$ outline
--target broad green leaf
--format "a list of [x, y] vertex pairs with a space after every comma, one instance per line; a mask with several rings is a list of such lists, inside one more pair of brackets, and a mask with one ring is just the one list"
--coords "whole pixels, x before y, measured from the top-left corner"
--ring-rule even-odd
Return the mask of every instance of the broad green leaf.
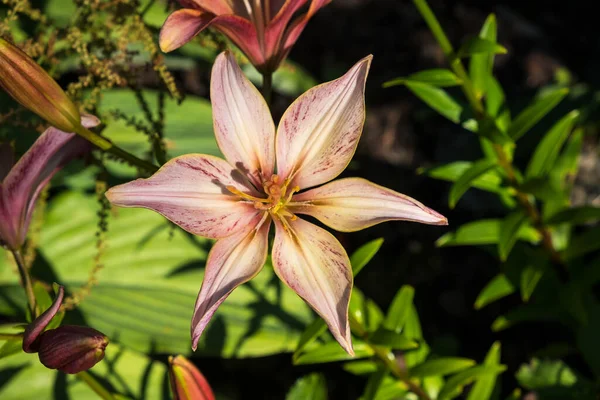
[[378, 365], [375, 361], [367, 360], [360, 360], [348, 362], [343, 365], [343, 369], [348, 372], [355, 375], [366, 375], [374, 373], [377, 369]]
[[477, 363], [471, 359], [452, 357], [447, 357], [445, 358], [440, 358], [429, 360], [410, 369], [410, 376], [412, 377], [421, 378], [431, 376], [441, 375], [441, 376], [453, 374], [473, 366]]
[[594, 222], [600, 220], [600, 207], [588, 206], [580, 206], [562, 210], [552, 215], [545, 220], [545, 224], [552, 225], [567, 223], [577, 225]]
[[564, 259], [568, 260], [580, 257], [594, 251], [600, 249], [600, 226], [589, 229], [589, 230], [577, 236], [573, 237], [569, 245], [563, 253]]
[[462, 44], [457, 53], [457, 58], [463, 58], [482, 53], [487, 54], [506, 54], [507, 52], [506, 48], [499, 44], [494, 41], [485, 39], [481, 37], [474, 37], [469, 39], [468, 39]]
[[527, 215], [521, 211], [517, 211], [508, 215], [502, 222], [500, 226], [498, 245], [498, 252], [501, 260], [505, 262], [517, 240], [519, 232], [527, 221]]
[[533, 260], [522, 270], [520, 280], [520, 285], [521, 297], [524, 302], [528, 302], [537, 285], [542, 277], [545, 271], [546, 266], [544, 259], [536, 259], [538, 260]]
[[[0, 360], [0, 379], [3, 383], [0, 387], [0, 398], [5, 400], [42, 399], [62, 399], [97, 400], [98, 396], [81, 380], [73, 376], [68, 376], [55, 370], [49, 370], [40, 363], [37, 354], [22, 353]], [[121, 347], [114, 343], [110, 343], [106, 349], [106, 357], [89, 371], [100, 380], [105, 382], [118, 393], [132, 399], [163, 400], [163, 386], [166, 378], [166, 368], [164, 364], [154, 361], [143, 355]]]
[[405, 383], [390, 376], [387, 376], [383, 381], [376, 394], [375, 400], [400, 400], [398, 399], [414, 400], [418, 397], [413, 396], [415, 395], [410, 394]]
[[388, 310], [383, 326], [390, 331], [399, 332], [403, 329], [405, 323], [408, 317], [414, 296], [414, 288], [408, 285], [403, 285], [396, 294]]
[[430, 69], [417, 72], [405, 78], [397, 78], [384, 83], [382, 87], [386, 88], [399, 85], [403, 85], [409, 82], [414, 82], [428, 84], [434, 86], [441, 87], [456, 86], [462, 84], [462, 81], [451, 71], [447, 69]]
[[406, 82], [405, 85], [418, 97], [437, 112], [451, 121], [455, 123], [460, 122], [460, 118], [463, 111], [462, 106], [457, 102], [444, 90], [428, 84], [417, 82]]
[[410, 350], [418, 348], [419, 344], [414, 340], [408, 338], [402, 333], [400, 333], [381, 327], [373, 333], [369, 338], [369, 342], [374, 344], [383, 346], [388, 347], [395, 350]]
[[328, 397], [327, 392], [327, 383], [324, 375], [318, 373], [314, 373], [298, 379], [287, 394], [286, 396], [286, 400], [304, 400], [308, 399], [321, 400], [327, 400]]
[[499, 274], [492, 279], [480, 292], [474, 304], [475, 309], [480, 309], [493, 302], [514, 293], [515, 288], [512, 282], [503, 274]]
[[350, 260], [354, 277], [356, 277], [358, 274], [378, 252], [384, 241], [383, 237], [369, 242], [365, 244], [358, 249], [351, 255]]
[[548, 360], [541, 361], [534, 357], [528, 364], [523, 364], [519, 369], [515, 375], [520, 385], [528, 389], [533, 390], [546, 387], [569, 386], [575, 385], [578, 379], [576, 375], [563, 361], [559, 360], [554, 361]]
[[561, 88], [553, 91], [540, 98], [535, 99], [533, 103], [526, 108], [518, 115], [514, 119], [508, 130], [509, 136], [515, 140], [519, 139], [522, 136], [547, 114], [567, 95], [569, 90], [565, 88]]
[[463, 371], [449, 378], [439, 394], [438, 399], [441, 400], [451, 399], [458, 396], [463, 390], [465, 386], [479, 379], [492, 376], [494, 377], [503, 372], [507, 368], [502, 365], [479, 365]]
[[[471, 57], [469, 67], [469, 71], [476, 97], [481, 98], [487, 91], [488, 84], [489, 80], [492, 76], [492, 72], [494, 60], [494, 53], [489, 53], [487, 54], [476, 54]], [[497, 28], [496, 19], [494, 14], [490, 14], [485, 21], [479, 34], [479, 38], [487, 40], [492, 43], [496, 43], [497, 37]]]
[[454, 208], [457, 202], [462, 196], [471, 186], [473, 181], [489, 171], [496, 166], [496, 160], [482, 159], [472, 164], [457, 180], [451, 187], [449, 195], [449, 204], [450, 208]]
[[353, 341], [353, 345], [355, 356], [353, 357], [344, 351], [337, 342], [333, 341], [325, 343], [315, 348], [300, 355], [293, 363], [296, 365], [323, 363], [348, 360], [369, 357], [374, 355], [374, 350], [367, 344], [355, 339]]
[[[202, 270], [211, 242], [185, 233], [178, 229], [173, 230], [163, 217], [147, 209], [117, 209], [109, 218], [106, 239], [106, 251], [101, 260], [103, 267], [96, 276], [98, 282], [78, 308], [87, 325], [99, 330], [114, 340], [134, 350], [145, 352], [191, 354], [189, 328], [195, 302], [202, 280]], [[312, 312], [298, 296], [289, 290], [276, 279], [271, 268], [266, 267], [255, 279], [235, 290], [220, 307], [201, 340], [197, 354], [225, 357], [240, 357], [261, 356], [293, 350], [303, 329], [312, 318]], [[73, 193], [59, 196], [52, 201], [41, 233], [39, 261], [51, 267], [54, 274], [53, 279], [74, 291], [86, 283], [96, 255], [97, 203], [94, 197]], [[25, 300], [16, 278], [4, 262], [5, 258], [0, 253], [0, 289], [4, 295], [0, 301], [0, 312], [9, 315], [19, 315]], [[66, 318], [76, 318], [69, 313]]]
[[[485, 376], [477, 380], [469, 392], [467, 400], [488, 400], [492, 395], [496, 381], [496, 375], [492, 375], [490, 376]], [[486, 366], [498, 366], [500, 362], [500, 351], [501, 347], [500, 342], [495, 342], [492, 346], [487, 354], [483, 364]]]
[[[497, 244], [500, 240], [501, 225], [502, 221], [497, 219], [484, 219], [465, 224], [458, 228], [457, 231], [445, 234], [436, 241], [436, 245], [440, 247], [469, 245], [480, 245]], [[532, 227], [525, 225], [518, 230], [517, 239], [533, 243], [537, 243], [540, 239], [539, 233]]]
[[578, 110], [573, 110], [555, 124], [546, 134], [542, 140], [538, 145], [531, 159], [526, 171], [526, 177], [531, 177], [542, 176], [552, 169], [562, 146], [566, 140], [580, 114]]
[[367, 382], [363, 396], [359, 399], [364, 400], [374, 400], [376, 397], [376, 395], [383, 383], [385, 379], [389, 372], [390, 371], [382, 364], [378, 366], [377, 371], [370, 376]]
[[[1, 345], [0, 346], [0, 360], [2, 359], [22, 352], [22, 339], [15, 339], [17, 340], [12, 340], [0, 341]], [[1, 377], [1, 371], [0, 374]], [[0, 364], [1, 365], [1, 360]]]

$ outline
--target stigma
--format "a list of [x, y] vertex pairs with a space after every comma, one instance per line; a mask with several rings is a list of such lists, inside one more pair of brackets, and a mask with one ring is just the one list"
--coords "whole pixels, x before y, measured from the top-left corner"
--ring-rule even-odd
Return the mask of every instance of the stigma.
[[274, 217], [295, 219], [298, 217], [286, 209], [286, 205], [290, 202], [294, 194], [301, 189], [297, 186], [290, 188], [290, 179], [281, 179], [279, 175], [274, 174], [267, 180], [263, 182], [263, 190], [266, 198], [260, 198], [247, 194], [232, 186], [227, 186], [227, 190], [246, 201], [253, 202], [255, 208], [259, 210], [267, 212]]

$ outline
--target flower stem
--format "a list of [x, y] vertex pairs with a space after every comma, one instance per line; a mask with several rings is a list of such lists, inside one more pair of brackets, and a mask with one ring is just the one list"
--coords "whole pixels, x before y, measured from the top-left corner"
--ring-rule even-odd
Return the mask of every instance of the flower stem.
[[28, 270], [25, 264], [22, 256], [19, 250], [13, 250], [12, 253], [14, 258], [17, 265], [22, 285], [25, 291], [32, 320], [36, 318], [36, 300], [35, 295], [33, 289], [31, 278]]
[[100, 149], [124, 160], [131, 164], [140, 168], [148, 172], [153, 173], [157, 171], [158, 167], [153, 164], [141, 159], [130, 153], [115, 145], [109, 140], [97, 134], [82, 126], [75, 132]]
[[[498, 159], [499, 166], [503, 169], [509, 184], [515, 191], [518, 204], [526, 213], [532, 225], [538, 232], [542, 238], [542, 245], [549, 255], [556, 269], [559, 278], [564, 281], [568, 280], [565, 264], [560, 254], [554, 246], [550, 230], [542, 221], [539, 210], [535, 204], [531, 202], [528, 194], [520, 190], [514, 167], [510, 158], [503, 146], [495, 144], [494, 150]], [[412, 0], [421, 14], [449, 61], [452, 70], [462, 82], [461, 88], [474, 112], [476, 119], [480, 120], [493, 117], [487, 114], [480, 98], [476, 94], [470, 78], [461, 60], [456, 57], [452, 46], [438, 20], [425, 0]]]
[[23, 334], [22, 333], [14, 334], [0, 333], [0, 340], [14, 340], [23, 338]]
[[265, 100], [270, 109], [271, 106], [272, 88], [272, 73], [263, 73], [263, 78], [262, 93]]
[[116, 400], [112, 393], [108, 390], [96, 379], [92, 375], [86, 371], [81, 372], [77, 373], [78, 378], [85, 382], [99, 397], [105, 400]]

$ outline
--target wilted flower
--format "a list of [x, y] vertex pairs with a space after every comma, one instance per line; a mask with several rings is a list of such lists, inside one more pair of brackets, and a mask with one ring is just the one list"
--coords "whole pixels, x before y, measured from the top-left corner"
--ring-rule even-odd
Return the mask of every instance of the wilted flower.
[[60, 286], [56, 298], [51, 307], [34, 320], [26, 329], [23, 340], [23, 350], [28, 353], [37, 353], [42, 364], [51, 369], [56, 369], [65, 373], [73, 374], [90, 369], [104, 358], [104, 351], [109, 342], [108, 337], [93, 328], [67, 325], [45, 331], [47, 326], [58, 312], [64, 296], [64, 288]]
[[[91, 145], [82, 138], [70, 133], [66, 133], [51, 126], [42, 134], [15, 165], [12, 146], [8, 143], [0, 144], [0, 243], [15, 251], [24, 244], [35, 203], [42, 189], [57, 171], [74, 158], [91, 150]], [[92, 115], [83, 115], [81, 121], [84, 126], [91, 127], [98, 125], [100, 121]]]
[[168, 52], [176, 49], [189, 41], [200, 32], [209, 26], [216, 28], [230, 38], [246, 55], [254, 66], [261, 72], [274, 72], [285, 58], [313, 15], [331, 0], [311, 0], [308, 11], [293, 19], [294, 16], [309, 0], [178, 0], [184, 8], [172, 13], [165, 22], [160, 33], [159, 43], [162, 50]]
[[79, 110], [49, 74], [45, 71], [26, 54], [18, 48], [0, 37], [0, 86], [19, 103], [44, 119], [51, 125], [65, 132], [74, 132], [81, 126]]
[[307, 302], [324, 319], [335, 338], [352, 355], [352, 349], [347, 313], [353, 279], [349, 259], [343, 247], [328, 231], [295, 216], [302, 213], [312, 216], [334, 229], [345, 232], [356, 231], [388, 220], [404, 220], [440, 225], [447, 224], [446, 218], [411, 198], [359, 178], [341, 179], [309, 190], [301, 191], [326, 183], [340, 174], [350, 162], [359, 141], [365, 118], [364, 87], [371, 60], [370, 56], [360, 61], [339, 79], [312, 88], [295, 101], [283, 115], [277, 133], [265, 101], [240, 70], [231, 54], [223, 53], [215, 60], [211, 82], [211, 96], [216, 139], [227, 161], [208, 155], [195, 154], [178, 157], [168, 162], [154, 176], [115, 187], [106, 193], [110, 201], [119, 206], [149, 208], [160, 213], [189, 232], [218, 240], [208, 256], [204, 280], [196, 304], [192, 324], [192, 341], [194, 350], [201, 334], [217, 308], [236, 287], [257, 275], [266, 260], [270, 225], [274, 222], [276, 231], [272, 254], [273, 266], [278, 276]]
[[169, 379], [174, 400], [214, 400], [215, 397], [209, 384], [202, 374], [191, 362], [181, 355], [174, 357], [169, 357]]

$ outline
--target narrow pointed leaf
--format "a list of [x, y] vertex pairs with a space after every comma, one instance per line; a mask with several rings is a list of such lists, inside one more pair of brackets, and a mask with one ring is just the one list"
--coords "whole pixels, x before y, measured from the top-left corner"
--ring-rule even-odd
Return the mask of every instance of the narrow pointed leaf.
[[[470, 60], [469, 70], [472, 83], [476, 93], [476, 96], [480, 98], [487, 92], [488, 82], [492, 75], [492, 71], [494, 60], [494, 53], [489, 54], [474, 54]], [[479, 34], [479, 38], [487, 40], [492, 43], [496, 43], [497, 35], [497, 28], [496, 19], [494, 14], [490, 14], [485, 21]]]
[[[469, 392], [468, 400], [488, 400], [492, 395], [496, 381], [496, 375], [491, 375], [489, 376], [485, 376], [478, 379]], [[500, 361], [500, 353], [501, 347], [500, 342], [495, 342], [488, 352], [484, 361], [484, 365], [494, 367], [499, 365]]]
[[361, 399], [366, 400], [372, 400], [376, 399], [377, 393], [383, 383], [385, 378], [388, 374], [388, 369], [382, 363], [378, 367], [376, 372], [369, 377], [364, 393]]
[[412, 74], [405, 78], [397, 78], [384, 83], [382, 87], [386, 88], [399, 85], [403, 85], [409, 82], [423, 83], [439, 87], [456, 86], [462, 84], [462, 81], [451, 71], [447, 69], [428, 69], [430, 70], [425, 70]]
[[327, 400], [327, 385], [325, 376], [323, 374], [313, 373], [297, 380], [286, 396], [285, 400], [303, 400], [307, 399], [322, 400]]
[[414, 340], [407, 338], [404, 334], [381, 327], [369, 337], [369, 342], [374, 344], [383, 346], [388, 347], [394, 350], [410, 350], [418, 348], [419, 346], [418, 342]]
[[503, 88], [494, 76], [490, 76], [487, 78], [486, 89], [486, 109], [489, 115], [495, 118], [500, 129], [506, 131], [507, 127], [507, 123], [510, 123], [510, 112], [503, 107], [505, 104], [505, 96]]
[[492, 279], [480, 292], [474, 304], [475, 309], [480, 309], [493, 302], [514, 293], [515, 288], [512, 282], [503, 274], [499, 274]]
[[475, 37], [469, 39], [462, 44], [457, 53], [457, 58], [463, 58], [474, 55], [483, 53], [486, 54], [506, 54], [507, 52], [506, 48], [495, 42], [495, 41], [484, 39], [480, 37]]
[[[473, 163], [468, 161], [456, 161], [451, 163], [432, 168], [419, 170], [419, 173], [423, 173], [433, 178], [452, 182], [456, 182], [466, 171], [472, 167]], [[474, 179], [471, 183], [472, 187], [483, 190], [496, 193], [505, 192], [505, 188], [501, 186], [502, 180], [500, 176], [494, 171], [489, 171]]]
[[375, 331], [381, 324], [384, 318], [383, 313], [377, 304], [371, 299], [367, 297], [357, 288], [353, 288], [348, 311], [350, 318], [354, 320], [354, 322], [362, 326], [362, 328], [369, 332]]
[[415, 82], [410, 81], [405, 83], [408, 88], [418, 97], [437, 112], [451, 121], [455, 123], [460, 122], [460, 118], [463, 111], [462, 106], [442, 89], [436, 87], [425, 83]]
[[405, 353], [406, 366], [411, 367], [423, 362], [429, 354], [430, 350], [426, 342], [424, 341], [419, 317], [415, 306], [411, 304], [408, 316], [407, 318], [402, 332], [406, 337], [419, 342], [420, 345], [418, 349]]
[[538, 262], [536, 260], [532, 260], [531, 263], [524, 268], [521, 273], [520, 281], [520, 285], [521, 297], [524, 302], [528, 302], [537, 285], [541, 279], [545, 271], [545, 266], [542, 261]]
[[569, 176], [574, 177], [577, 173], [579, 168], [579, 164], [583, 142], [583, 137], [584, 131], [580, 128], [575, 130], [569, 139], [563, 151], [559, 157], [554, 168], [553, 167], [552, 172], [557, 174], [562, 181]]
[[458, 201], [469, 188], [474, 180], [486, 173], [496, 166], [496, 161], [489, 159], [482, 159], [472, 164], [469, 169], [466, 170], [451, 187], [449, 195], [449, 207], [453, 209]]
[[358, 274], [369, 262], [377, 253], [381, 247], [384, 241], [384, 238], [379, 238], [365, 244], [355, 251], [350, 257], [350, 261], [352, 268], [353, 274], [355, 278]]
[[565, 209], [553, 214], [544, 221], [546, 224], [555, 225], [565, 223], [576, 225], [593, 222], [600, 220], [600, 207], [588, 206], [579, 206], [581, 207], [576, 207]]
[[500, 228], [498, 247], [499, 255], [502, 261], [505, 261], [510, 253], [518, 238], [518, 234], [521, 228], [527, 222], [527, 215], [520, 211], [518, 211], [511, 214], [502, 221]]
[[600, 237], [600, 226], [591, 229], [579, 235], [574, 237], [569, 244], [568, 248], [563, 253], [565, 260], [570, 260], [575, 258], [580, 257], [593, 251], [600, 249], [600, 240], [597, 239]]
[[508, 131], [509, 136], [515, 140], [518, 139], [526, 133], [540, 120], [559, 104], [569, 92], [569, 90], [565, 88], [555, 90], [548, 94], [542, 97], [537, 99], [520, 113], [520, 114], [516, 116], [509, 128]]
[[337, 342], [328, 342], [310, 351], [305, 352], [294, 361], [294, 365], [299, 365], [332, 362], [369, 357], [375, 354], [370, 346], [364, 343], [354, 340], [354, 349], [355, 355], [354, 357], [350, 355], [345, 351], [340, 346]]
[[430, 376], [441, 375], [443, 376], [456, 373], [473, 366], [477, 363], [471, 359], [447, 357], [447, 358], [432, 359], [425, 362], [410, 369], [410, 376], [412, 377], [421, 378]]
[[465, 386], [480, 378], [492, 376], [496, 376], [504, 371], [506, 367], [502, 365], [480, 365], [468, 369], [457, 374], [448, 379], [448, 380], [438, 395], [438, 400], [443, 400], [450, 399], [462, 393]]
[[[496, 244], [500, 242], [501, 221], [497, 219], [483, 219], [462, 225], [457, 231], [448, 233], [442, 236], [436, 241], [436, 246], [440, 247], [470, 245], [479, 245]], [[534, 228], [524, 224], [518, 231], [518, 239], [532, 243], [537, 243], [540, 239], [540, 235]]]
[[414, 296], [414, 288], [405, 284], [396, 294], [388, 310], [384, 323], [384, 327], [392, 331], [399, 332], [401, 331], [408, 317]]
[[369, 375], [377, 371], [378, 364], [374, 361], [368, 360], [361, 360], [357, 361], [352, 361], [348, 362], [343, 365], [343, 369], [348, 372], [355, 375]]
[[526, 177], [535, 177], [543, 175], [552, 169], [562, 147], [580, 114], [578, 110], [573, 110], [555, 124], [546, 134], [542, 140], [538, 145], [531, 159], [526, 171]]
[[294, 363], [305, 348], [316, 339], [320, 336], [327, 330], [327, 326], [324, 321], [320, 318], [314, 320], [305, 330], [302, 334], [294, 352], [293, 357]]

